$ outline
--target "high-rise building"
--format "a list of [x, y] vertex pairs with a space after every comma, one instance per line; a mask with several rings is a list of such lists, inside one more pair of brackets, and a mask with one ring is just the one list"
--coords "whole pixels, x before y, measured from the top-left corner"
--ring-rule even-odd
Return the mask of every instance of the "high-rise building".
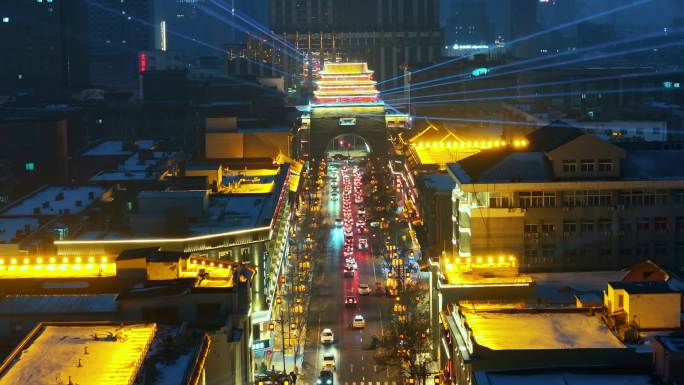
[[435, 0], [408, 1], [369, 0], [270, 0], [270, 16], [271, 28], [302, 51], [308, 53], [316, 65], [326, 62], [353, 61], [368, 62], [369, 67], [375, 69], [377, 80], [384, 80], [402, 74], [402, 66], [411, 63], [429, 62], [441, 55], [443, 38], [439, 23], [439, 2]]
[[511, 54], [517, 57], [525, 58], [536, 55], [536, 49], [539, 41], [534, 39], [518, 40], [530, 35], [537, 31], [538, 27], [537, 22], [537, 12], [539, 0], [510, 0], [510, 31], [509, 42], [514, 42], [511, 48]]
[[453, 3], [446, 20], [444, 28], [445, 32], [445, 39], [447, 44], [472, 45], [491, 44], [494, 40], [494, 34], [491, 21], [488, 14], [486, 5], [481, 1], [466, 0]]
[[140, 52], [150, 50], [154, 48], [155, 31], [153, 21], [153, 0], [98, 0], [97, 4], [91, 4], [88, 13], [89, 29], [91, 40], [90, 50], [92, 82], [97, 85], [127, 88], [134, 88], [137, 84]]
[[12, 94], [18, 92], [32, 92], [50, 94], [75, 90], [86, 86], [88, 82], [87, 54], [88, 50], [87, 5], [82, 1], [35, 0], [37, 1], [8, 1], [0, 2], [0, 51], [2, 55], [0, 62], [0, 94]]

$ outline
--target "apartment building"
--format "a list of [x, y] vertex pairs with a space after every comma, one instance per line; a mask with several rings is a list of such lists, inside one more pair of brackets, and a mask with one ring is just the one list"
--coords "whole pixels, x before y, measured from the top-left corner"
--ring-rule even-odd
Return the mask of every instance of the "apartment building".
[[452, 195], [452, 252], [454, 256], [513, 254], [520, 256], [521, 268], [527, 270], [585, 270], [622, 268], [641, 260], [649, 259], [679, 271], [684, 265], [684, 243], [681, 236], [684, 232], [684, 172], [678, 165], [684, 154], [681, 150], [626, 150], [573, 127], [549, 126], [528, 134], [529, 147], [517, 150], [510, 147], [487, 150], [448, 166], [448, 172], [456, 182]]

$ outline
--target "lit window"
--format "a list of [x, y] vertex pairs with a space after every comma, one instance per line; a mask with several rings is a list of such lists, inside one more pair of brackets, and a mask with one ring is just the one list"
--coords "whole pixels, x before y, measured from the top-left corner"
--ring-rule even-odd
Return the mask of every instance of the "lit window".
[[594, 170], [594, 161], [592, 160], [583, 159], [582, 161], [581, 159], [580, 166], [581, 172], [593, 172]]
[[2, 20], [3, 23], [9, 23], [10, 19], [9, 17], [3, 17]]
[[25, 170], [28, 171], [35, 171], [35, 163], [33, 162], [28, 162], [26, 163], [25, 164]]

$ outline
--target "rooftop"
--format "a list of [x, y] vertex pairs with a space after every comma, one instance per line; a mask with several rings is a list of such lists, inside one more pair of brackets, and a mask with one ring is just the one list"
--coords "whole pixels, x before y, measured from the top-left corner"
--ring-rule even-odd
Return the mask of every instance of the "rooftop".
[[613, 281], [620, 280], [624, 274], [624, 271], [587, 271], [585, 272], [564, 272], [542, 273], [531, 273], [530, 275], [536, 283], [536, 293], [537, 297], [543, 299], [545, 303], [566, 304], [575, 304], [575, 294], [591, 294], [600, 293], [605, 289], [608, 282]]
[[155, 324], [142, 324], [122, 326], [110, 325], [42, 325], [24, 341], [18, 354], [11, 355], [0, 373], [0, 385], [14, 385], [18, 384], [33, 385], [56, 383], [66, 383], [70, 380], [81, 385], [99, 384], [128, 385], [133, 382], [154, 338], [157, 329]]
[[474, 342], [484, 347], [494, 350], [524, 350], [610, 348], [624, 348], [623, 344], [612, 334], [599, 317], [581, 313], [564, 313], [502, 312], [462, 311], [468, 325], [473, 332]]
[[630, 294], [654, 294], [677, 293], [677, 291], [671, 288], [667, 282], [661, 281], [633, 281], [629, 282], [619, 281], [615, 281], [607, 283], [614, 289], [621, 289]]
[[44, 314], [67, 313], [112, 313], [118, 310], [116, 298], [117, 294], [98, 294], [94, 295], [9, 295], [0, 300], [0, 314]]
[[677, 352], [684, 352], [684, 336], [656, 336], [655, 338], [662, 344], [670, 351]]
[[120, 140], [108, 140], [110, 141], [105, 141], [98, 144], [84, 153], [85, 156], [105, 156], [126, 155], [131, 154], [135, 149], [141, 150], [154, 148], [155, 140], [138, 140], [134, 142], [130, 148], [127, 147], [125, 142]]
[[90, 181], [95, 182], [100, 182], [131, 181], [154, 181], [159, 180], [162, 172], [134, 171], [105, 171], [99, 173], [91, 178]]
[[454, 189], [455, 184], [452, 177], [445, 173], [438, 173], [440, 174], [432, 173], [427, 174], [423, 174], [422, 177], [425, 183], [426, 187], [435, 190], [446, 191], [450, 191]]
[[3, 216], [22, 216], [43, 215], [78, 214], [84, 210], [93, 202], [101, 198], [106, 191], [105, 188], [98, 186], [80, 186], [76, 187], [66, 186], [54, 186], [42, 189], [35, 192], [24, 199], [11, 205], [4, 211], [0, 213]]
[[617, 372], [615, 373], [604, 373], [574, 373], [570, 372], [562, 373], [501, 373], [479, 372], [475, 372], [475, 380], [478, 385], [652, 385], [655, 383], [653, 378], [646, 374], [634, 374]]
[[15, 242], [37, 229], [40, 225], [39, 219], [34, 217], [0, 217], [0, 243], [6, 243]]

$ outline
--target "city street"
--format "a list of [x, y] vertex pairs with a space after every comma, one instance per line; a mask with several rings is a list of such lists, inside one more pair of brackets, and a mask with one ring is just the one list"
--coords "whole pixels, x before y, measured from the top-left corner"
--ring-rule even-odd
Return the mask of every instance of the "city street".
[[[374, 364], [371, 343], [374, 336], [380, 336], [388, 319], [391, 306], [391, 299], [376, 290], [376, 283], [385, 281], [381, 272], [381, 258], [377, 258], [368, 250], [358, 250], [358, 239], [371, 237], [370, 233], [357, 234], [358, 209], [364, 207], [364, 203], [351, 203], [351, 216], [353, 220], [353, 251], [358, 267], [352, 278], [343, 276], [345, 261], [342, 251], [345, 244], [344, 226], [334, 223], [343, 217], [342, 206], [342, 190], [351, 186], [343, 186], [341, 176], [339, 182], [339, 193], [333, 194], [332, 183], [326, 183], [322, 196], [322, 220], [319, 231], [329, 232], [323, 254], [312, 256], [320, 268], [320, 275], [315, 277], [307, 323], [308, 331], [304, 360], [302, 381], [306, 384], [315, 382], [321, 370], [324, 355], [332, 353], [335, 357], [336, 369], [334, 373], [334, 381], [338, 384], [395, 384], [399, 382], [397, 377], [385, 370], [379, 370]], [[335, 337], [333, 344], [323, 346], [320, 342], [320, 333], [326, 328], [332, 329]], [[352, 321], [355, 315], [361, 315], [365, 318], [366, 326], [360, 329], [352, 329]], [[359, 284], [367, 284], [372, 291], [369, 295], [359, 295], [358, 288]], [[353, 296], [358, 300], [358, 304], [350, 307], [345, 305], [345, 296]], [[327, 175], [335, 175], [334, 170]], [[365, 225], [365, 231], [371, 229]]]

